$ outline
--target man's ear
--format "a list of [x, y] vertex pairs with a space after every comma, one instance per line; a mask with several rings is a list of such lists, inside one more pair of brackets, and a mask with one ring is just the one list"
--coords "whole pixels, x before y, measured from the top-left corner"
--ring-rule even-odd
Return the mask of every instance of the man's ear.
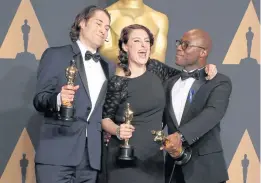
[[86, 23], [83, 19], [79, 24], [79, 26], [81, 29], [86, 26]]
[[207, 57], [208, 55], [208, 51], [206, 50], [202, 50], [200, 54], [201, 57]]

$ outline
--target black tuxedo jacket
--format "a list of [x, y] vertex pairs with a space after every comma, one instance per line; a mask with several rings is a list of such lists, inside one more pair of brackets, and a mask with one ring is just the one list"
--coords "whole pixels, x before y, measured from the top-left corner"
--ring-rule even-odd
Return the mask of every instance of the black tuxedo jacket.
[[[184, 179], [186, 183], [217, 183], [228, 180], [228, 175], [223, 153], [220, 137], [220, 122], [224, 115], [227, 109], [232, 88], [231, 80], [227, 76], [218, 73], [212, 80], [208, 81], [203, 79], [199, 80], [195, 80], [191, 88], [194, 92], [192, 100], [188, 98], [186, 102], [181, 120], [180, 125], [178, 126], [172, 103], [172, 96], [171, 91], [175, 83], [181, 77], [178, 75], [171, 78], [164, 83], [164, 87], [166, 92], [166, 107], [164, 112], [163, 121], [168, 127], [168, 133], [171, 134], [177, 131], [181, 132], [189, 145], [191, 146], [193, 153], [191, 160], [185, 165], [181, 166], [176, 166], [172, 182], [179, 182], [180, 179]], [[168, 154], [166, 157], [166, 183], [169, 180], [174, 161]]]
[[[86, 140], [88, 140], [88, 151], [90, 166], [94, 169], [100, 170], [101, 158], [101, 130], [102, 110], [105, 99], [107, 88], [107, 81], [115, 72], [115, 66], [116, 65], [102, 57], [100, 61], [102, 68], [107, 79], [104, 83], [99, 93], [99, 96], [95, 105], [92, 104], [90, 97], [86, 75], [80, 50], [77, 44], [73, 43], [72, 45], [48, 48], [43, 54], [40, 63], [38, 71], [36, 93], [34, 97], [34, 106], [38, 112], [43, 112], [45, 117], [43, 125], [41, 129], [39, 146], [36, 149], [36, 155], [35, 159], [36, 163], [65, 166], [76, 166], [81, 162], [85, 149]], [[64, 122], [55, 119], [55, 117], [58, 113], [57, 108], [57, 96], [60, 91], [62, 86], [66, 85], [67, 81], [65, 74], [65, 70], [69, 66], [72, 59], [75, 60], [78, 71], [75, 81], [75, 85], [79, 85], [79, 88], [76, 93], [74, 98], [75, 116], [78, 121], [72, 122]], [[95, 108], [94, 109], [88, 121], [86, 120], [90, 114], [91, 108]], [[87, 134], [88, 138], [86, 138], [86, 127], [87, 129]], [[92, 77], [96, 77], [94, 74]]]

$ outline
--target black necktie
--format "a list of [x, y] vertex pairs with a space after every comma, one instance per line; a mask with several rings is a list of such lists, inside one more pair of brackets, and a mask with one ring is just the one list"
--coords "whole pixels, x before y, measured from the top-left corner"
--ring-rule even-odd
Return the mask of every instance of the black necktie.
[[96, 62], [100, 61], [101, 58], [99, 54], [97, 53], [93, 54], [89, 51], [86, 51], [85, 56], [85, 60], [87, 61], [91, 59], [92, 59]]
[[181, 73], [181, 78], [182, 80], [186, 80], [186, 79], [190, 78], [190, 77], [195, 79], [198, 80], [200, 76], [200, 74], [199, 70], [196, 70], [192, 72], [187, 72], [183, 70]]

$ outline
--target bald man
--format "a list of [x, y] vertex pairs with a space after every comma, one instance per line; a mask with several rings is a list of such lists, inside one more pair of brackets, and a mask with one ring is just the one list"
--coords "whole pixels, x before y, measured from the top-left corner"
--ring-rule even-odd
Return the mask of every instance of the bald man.
[[[184, 68], [181, 74], [170, 79], [164, 83], [167, 101], [166, 108], [164, 112], [163, 122], [167, 124], [169, 136], [167, 137], [171, 142], [163, 148], [167, 151], [166, 160], [166, 183], [222, 183], [228, 180], [228, 175], [220, 138], [220, 122], [226, 112], [229, 102], [232, 86], [230, 79], [226, 76], [219, 73], [211, 80], [206, 80], [206, 74], [204, 68], [207, 63], [207, 59], [211, 51], [212, 43], [211, 39], [208, 33], [202, 30], [194, 29], [185, 33], [181, 39], [176, 41], [176, 64]], [[175, 162], [174, 158], [179, 155], [178, 149], [185, 143], [191, 147], [192, 151], [192, 156], [190, 160], [187, 164], [181, 166], [177, 165], [173, 168]]]

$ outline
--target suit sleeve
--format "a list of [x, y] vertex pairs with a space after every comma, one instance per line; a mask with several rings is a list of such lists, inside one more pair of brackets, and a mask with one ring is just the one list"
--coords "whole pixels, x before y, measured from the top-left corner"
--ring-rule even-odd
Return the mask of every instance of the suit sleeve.
[[[167, 106], [165, 104], [165, 106], [162, 117], [162, 129], [164, 129], [167, 124], [166, 117]], [[167, 88], [169, 85], [171, 78], [169, 79], [164, 81], [162, 85], [163, 85], [163, 88], [165, 92], [166, 95], [167, 91]], [[165, 94], [166, 100], [166, 101], [169, 100]]]
[[55, 64], [57, 61], [54, 51], [50, 48], [48, 48], [43, 54], [38, 68], [37, 77], [36, 93], [34, 97], [33, 103], [36, 110], [40, 112], [52, 112], [57, 111], [57, 96], [59, 92], [55, 92], [58, 81], [58, 76], [56, 66]]
[[220, 83], [214, 88], [210, 94], [206, 104], [204, 108], [201, 113], [191, 120], [179, 128], [179, 130], [184, 137], [190, 146], [205, 134], [215, 127], [218, 123], [219, 124], [225, 113], [227, 109], [229, 102], [230, 95], [232, 90], [232, 85], [230, 80], [226, 81], [224, 81]]

